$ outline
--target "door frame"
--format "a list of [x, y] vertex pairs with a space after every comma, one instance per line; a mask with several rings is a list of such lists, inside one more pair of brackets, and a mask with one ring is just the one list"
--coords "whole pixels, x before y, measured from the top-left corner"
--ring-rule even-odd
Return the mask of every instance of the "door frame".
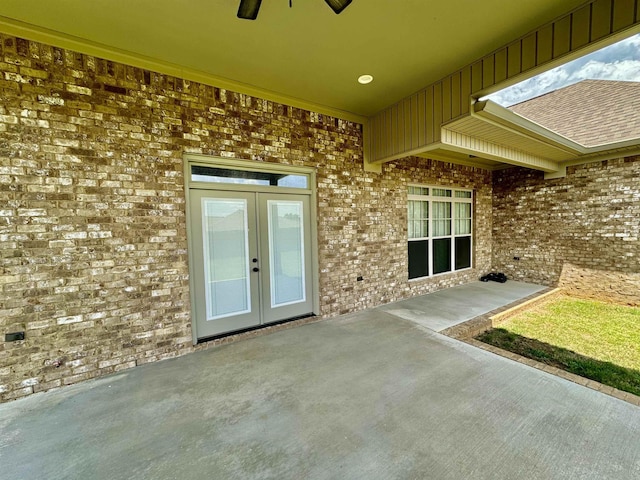
[[[319, 291], [319, 268], [318, 255], [316, 173], [314, 168], [276, 164], [240, 159], [234, 159], [194, 154], [184, 154], [183, 159], [183, 166], [186, 212], [187, 245], [189, 268], [190, 310], [193, 345], [198, 344], [196, 321], [194, 311], [196, 300], [195, 275], [191, 272], [195, 272], [194, 244], [197, 240], [193, 234], [191, 216], [190, 190], [218, 190], [261, 193], [275, 193], [305, 195], [310, 197], [309, 205], [311, 225], [310, 239], [311, 245], [311, 266], [310, 279], [312, 283], [312, 302], [314, 315], [319, 315], [320, 296]], [[283, 174], [306, 175], [308, 179], [308, 189], [297, 188], [223, 183], [199, 182], [191, 180], [191, 169], [193, 165], [224, 168], [238, 170]]]

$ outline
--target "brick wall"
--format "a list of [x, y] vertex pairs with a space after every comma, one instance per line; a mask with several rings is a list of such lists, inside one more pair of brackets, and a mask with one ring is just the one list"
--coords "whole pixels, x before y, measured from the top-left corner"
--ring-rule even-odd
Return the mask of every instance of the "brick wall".
[[[370, 307], [471, 280], [491, 267], [491, 174], [483, 170], [415, 158], [385, 165], [382, 175], [364, 172], [362, 165], [362, 133], [358, 124], [12, 37], [0, 36], [0, 332], [26, 331], [26, 340], [0, 344], [0, 400], [7, 400], [99, 376], [144, 363], [193, 351], [191, 336], [183, 168], [184, 152], [315, 167], [317, 172], [320, 314], [326, 317]], [[406, 185], [413, 182], [475, 188], [476, 269], [423, 281], [407, 282]]]
[[494, 173], [493, 224], [493, 265], [496, 270], [505, 272], [510, 278], [553, 286], [559, 283], [581, 295], [623, 299], [627, 303], [639, 298], [637, 276], [640, 271], [640, 156], [569, 167], [566, 178], [545, 180], [542, 173], [520, 168], [507, 169]]

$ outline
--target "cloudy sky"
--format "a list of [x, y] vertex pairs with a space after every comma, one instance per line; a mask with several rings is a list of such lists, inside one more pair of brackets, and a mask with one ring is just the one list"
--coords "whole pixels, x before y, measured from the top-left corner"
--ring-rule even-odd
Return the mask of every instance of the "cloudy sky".
[[508, 106], [586, 79], [601, 79], [635, 81], [640, 81], [640, 33], [610, 46], [524, 81], [518, 84], [486, 97], [504, 106]]

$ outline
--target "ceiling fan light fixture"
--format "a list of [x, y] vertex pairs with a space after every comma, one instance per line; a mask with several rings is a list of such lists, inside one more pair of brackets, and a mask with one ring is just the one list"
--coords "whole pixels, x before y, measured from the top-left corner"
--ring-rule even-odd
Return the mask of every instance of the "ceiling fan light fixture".
[[336, 14], [340, 14], [345, 8], [351, 4], [352, 0], [325, 0], [325, 1], [333, 10]]
[[261, 4], [261, 0], [241, 0], [240, 3], [237, 15], [238, 18], [244, 19], [255, 20], [257, 17]]

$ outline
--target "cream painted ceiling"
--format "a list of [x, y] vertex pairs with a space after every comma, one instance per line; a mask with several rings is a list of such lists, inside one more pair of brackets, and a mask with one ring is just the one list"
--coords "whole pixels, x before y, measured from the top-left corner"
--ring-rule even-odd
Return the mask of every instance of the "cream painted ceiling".
[[[218, 78], [230, 80], [290, 99], [293, 103], [297, 100], [362, 116], [369, 116], [585, 2], [580, 0], [355, 0], [341, 15], [336, 15], [323, 0], [293, 0], [293, 8], [289, 8], [289, 0], [264, 0], [256, 21], [236, 19], [239, 0], [0, 0], [0, 21], [18, 22], [196, 70]], [[376, 78], [373, 83], [363, 86], [356, 82], [360, 74], [371, 74]]]

